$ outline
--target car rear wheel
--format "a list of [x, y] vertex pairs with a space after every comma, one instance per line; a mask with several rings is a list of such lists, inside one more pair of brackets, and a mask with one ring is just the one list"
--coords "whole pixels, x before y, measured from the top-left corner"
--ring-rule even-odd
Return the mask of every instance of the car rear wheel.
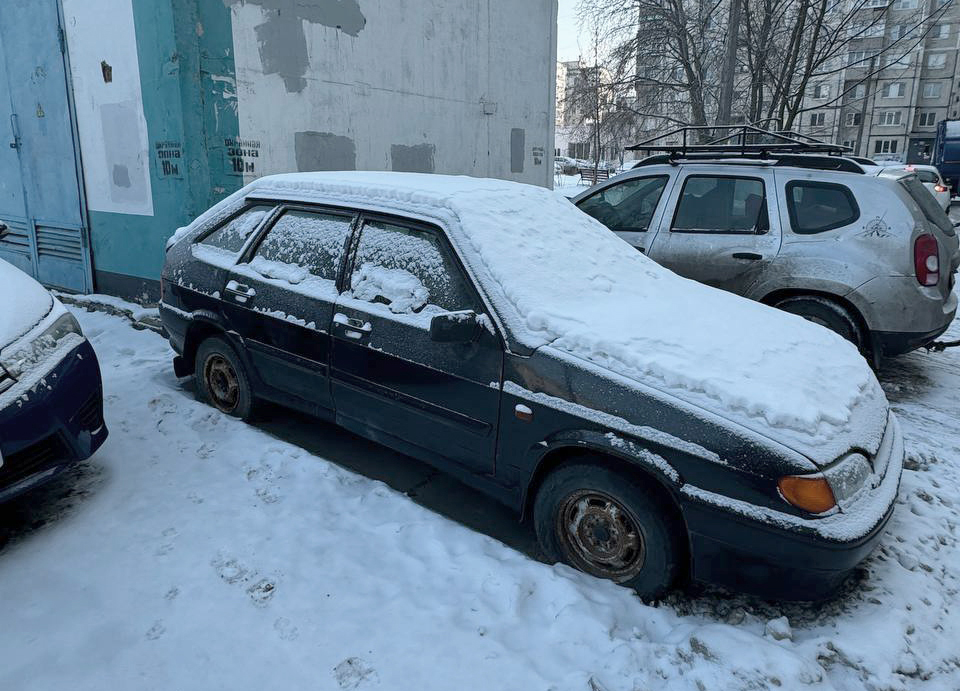
[[534, 522], [540, 547], [550, 561], [563, 562], [583, 572], [633, 588], [642, 598], [658, 598], [672, 585], [677, 575], [682, 551], [680, 539], [682, 532], [672, 508], [660, 493], [641, 481], [596, 465], [577, 464], [562, 467], [548, 476], [537, 493], [534, 508]]
[[201, 343], [197, 352], [195, 366], [195, 377], [198, 397], [226, 414], [246, 420], [251, 418], [253, 410], [253, 395], [247, 374], [242, 362], [233, 347], [220, 337], [211, 337]]
[[776, 303], [775, 307], [791, 313], [830, 329], [855, 345], [862, 353], [867, 354], [868, 349], [864, 334], [856, 318], [845, 308], [839, 304], [829, 299], [814, 295], [791, 297]]

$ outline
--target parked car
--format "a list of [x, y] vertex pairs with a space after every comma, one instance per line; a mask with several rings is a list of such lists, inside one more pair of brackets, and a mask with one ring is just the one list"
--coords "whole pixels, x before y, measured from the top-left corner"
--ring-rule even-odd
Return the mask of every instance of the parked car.
[[934, 198], [939, 206], [948, 213], [951, 203], [952, 191], [938, 171], [936, 167], [928, 165], [911, 165], [881, 168], [879, 175], [896, 179], [915, 174], [922, 184]]
[[5, 261], [0, 260], [0, 283], [3, 287], [0, 314], [0, 502], [5, 501], [50, 479], [73, 463], [90, 457], [104, 442], [108, 433], [103, 419], [101, 378], [97, 358], [75, 319], [62, 304], [37, 282]]
[[555, 159], [555, 166], [558, 172], [568, 176], [577, 175], [579, 170], [578, 163], [576, 160], [568, 157], [558, 156]]
[[524, 515], [532, 515], [541, 547], [548, 558], [657, 596], [683, 575], [779, 597], [812, 600], [830, 591], [873, 548], [893, 510], [903, 459], [903, 439], [877, 380], [857, 350], [836, 335], [801, 319], [678, 277], [643, 256], [550, 190], [502, 181], [400, 173], [311, 173], [261, 178], [218, 204], [171, 238], [163, 271], [161, 316], [173, 349], [175, 374], [195, 377], [198, 396], [230, 415], [248, 419], [260, 399], [308, 412], [443, 469]]
[[844, 336], [869, 357], [894, 356], [927, 345], [947, 329], [957, 311], [957, 296], [953, 293], [960, 256], [955, 228], [914, 174], [893, 178], [865, 174], [859, 164], [839, 157], [790, 155], [779, 159], [671, 160], [664, 156], [652, 157], [631, 170], [572, 198], [581, 210], [600, 221], [641, 252], [680, 275], [801, 315]]

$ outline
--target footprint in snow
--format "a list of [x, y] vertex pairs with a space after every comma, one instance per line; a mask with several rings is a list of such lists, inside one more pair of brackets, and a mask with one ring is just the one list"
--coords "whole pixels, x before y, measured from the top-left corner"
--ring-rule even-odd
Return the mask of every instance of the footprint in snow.
[[218, 559], [212, 563], [219, 577], [229, 584], [234, 584], [244, 579], [249, 571], [233, 559], [226, 560]]
[[145, 634], [148, 640], [156, 640], [160, 638], [164, 634], [166, 630], [161, 620], [157, 620], [153, 625]]
[[274, 623], [273, 629], [274, 628], [281, 640], [288, 641], [296, 640], [298, 638], [299, 634], [298, 628], [291, 623], [290, 620], [280, 616]]
[[276, 589], [276, 584], [272, 581], [268, 579], [262, 579], [248, 588], [247, 593], [255, 605], [262, 607], [266, 606], [272, 598]]
[[375, 683], [379, 683], [379, 678], [377, 672], [360, 658], [351, 657], [338, 664], [333, 670], [336, 681], [341, 688], [347, 690], [351, 690], [359, 688], [364, 682]]
[[177, 598], [180, 592], [179, 587], [171, 587], [163, 597], [168, 601], [172, 601]]

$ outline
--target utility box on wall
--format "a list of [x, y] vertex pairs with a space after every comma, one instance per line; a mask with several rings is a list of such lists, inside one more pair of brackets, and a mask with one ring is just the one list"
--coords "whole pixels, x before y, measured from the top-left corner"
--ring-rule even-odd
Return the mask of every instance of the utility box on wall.
[[[83, 209], [88, 226], [93, 289], [136, 299], [156, 299], [165, 240], [181, 225], [248, 181], [267, 174], [314, 170], [386, 170], [494, 177], [548, 186], [552, 185], [557, 0], [424, 0], [414, 3], [387, 3], [365, 0], [163, 0], [143, 4], [129, 0], [59, 0], [66, 70], [64, 87], [70, 97]], [[30, 0], [5, 0], [29, 14]], [[48, 31], [38, 23], [30, 30]]]

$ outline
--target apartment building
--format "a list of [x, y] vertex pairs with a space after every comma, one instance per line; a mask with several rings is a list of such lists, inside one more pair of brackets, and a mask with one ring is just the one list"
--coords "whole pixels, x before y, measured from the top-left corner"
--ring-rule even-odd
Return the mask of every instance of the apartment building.
[[960, 117], [960, 84], [957, 79], [960, 38], [960, 5], [947, 0], [896, 0], [888, 7], [888, 0], [868, 0], [859, 22], [851, 26], [847, 53], [834, 67], [822, 70], [829, 75], [811, 83], [804, 100], [804, 111], [798, 129], [804, 133], [841, 143], [852, 148], [856, 154], [876, 159], [920, 163], [929, 162], [938, 120]]

